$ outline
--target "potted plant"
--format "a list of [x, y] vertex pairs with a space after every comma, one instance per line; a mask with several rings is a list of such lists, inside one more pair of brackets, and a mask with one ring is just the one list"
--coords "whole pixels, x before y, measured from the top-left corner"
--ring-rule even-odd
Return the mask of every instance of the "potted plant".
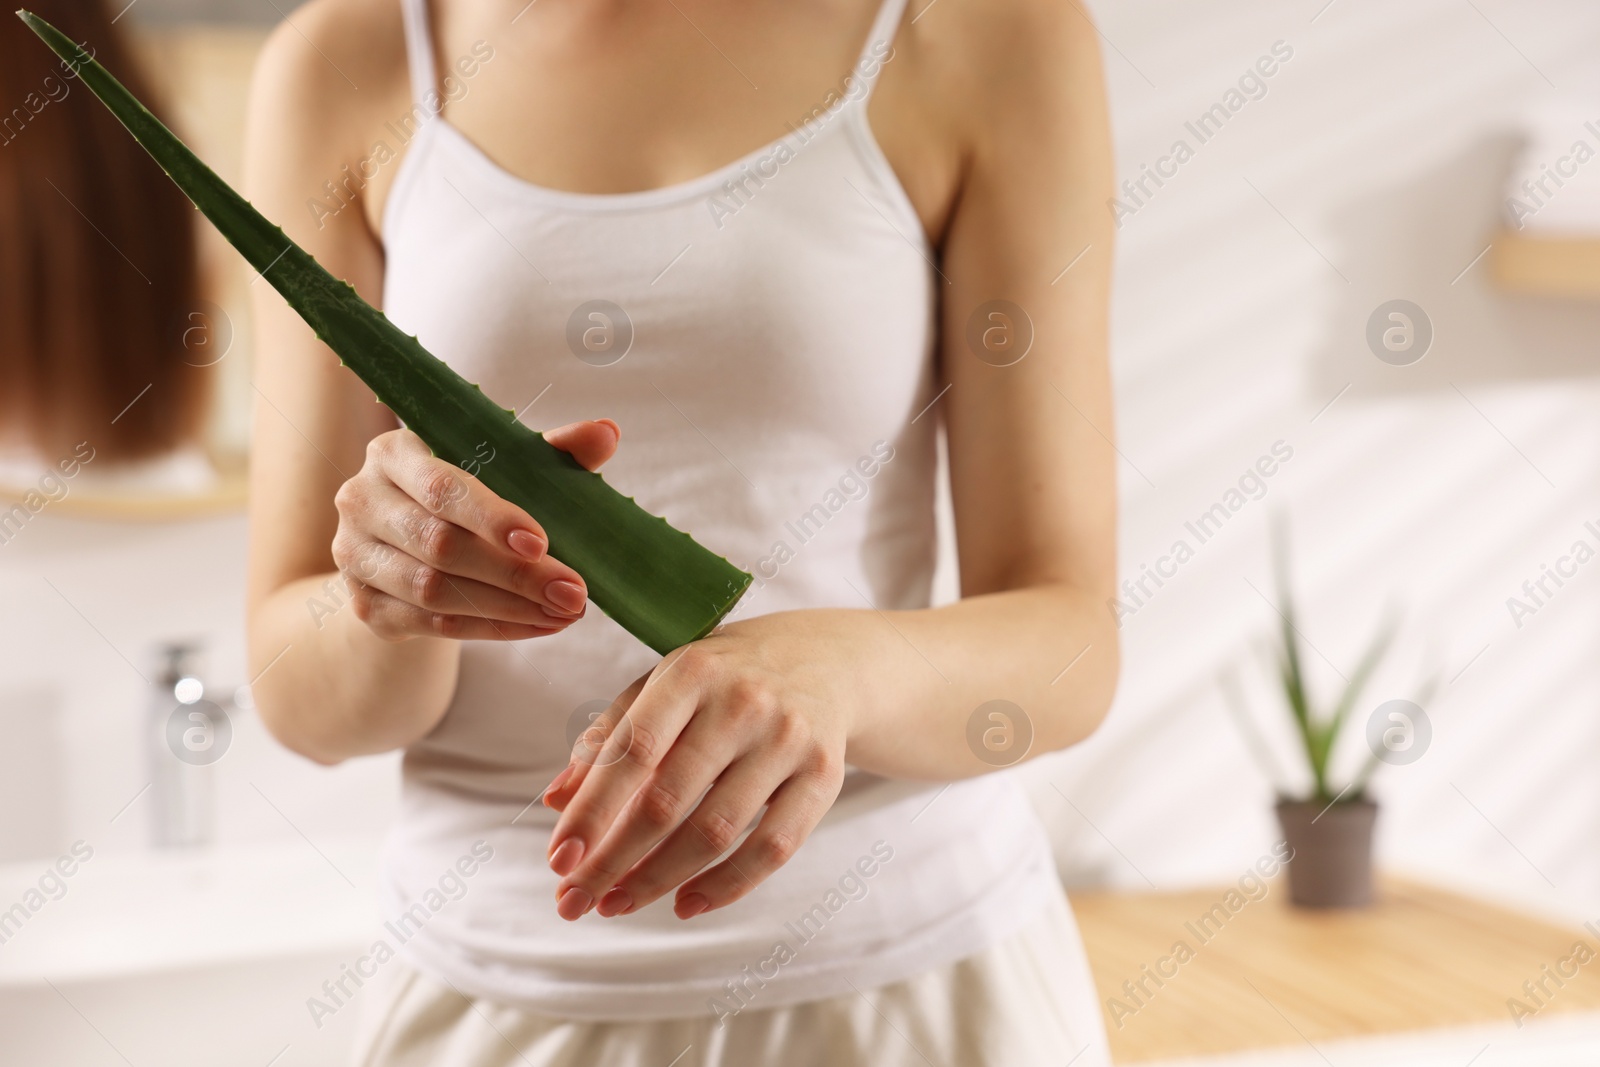
[[1297, 788], [1279, 770], [1265, 736], [1249, 712], [1234, 676], [1224, 675], [1223, 688], [1249, 748], [1275, 783], [1277, 792], [1276, 815], [1291, 854], [1288, 869], [1290, 902], [1303, 907], [1356, 907], [1368, 905], [1373, 897], [1372, 852], [1378, 805], [1366, 793], [1369, 780], [1383, 758], [1376, 748], [1350, 777], [1340, 778], [1333, 767], [1335, 754], [1362, 691], [1389, 648], [1395, 632], [1392, 620], [1384, 622], [1332, 705], [1319, 705], [1308, 687], [1302, 650], [1306, 643], [1298, 625], [1282, 537], [1274, 537], [1279, 623], [1273, 652], [1276, 688], [1280, 691], [1293, 728], [1297, 760], [1303, 760], [1308, 785]]

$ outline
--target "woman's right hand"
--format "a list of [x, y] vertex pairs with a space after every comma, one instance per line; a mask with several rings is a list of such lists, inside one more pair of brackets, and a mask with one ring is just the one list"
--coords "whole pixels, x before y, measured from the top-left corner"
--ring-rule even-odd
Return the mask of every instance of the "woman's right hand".
[[[361, 471], [341, 485], [334, 499], [340, 520], [332, 546], [334, 560], [348, 582], [356, 615], [380, 638], [397, 642], [420, 636], [473, 640], [519, 640], [556, 633], [583, 616], [587, 593], [584, 581], [573, 569], [547, 555], [548, 540], [541, 526], [522, 509], [495, 494], [472, 474], [435, 456], [415, 433], [399, 428], [371, 439]], [[544, 434], [549, 443], [572, 454], [586, 469], [596, 469], [614, 453], [621, 433], [613, 421], [600, 420], [573, 424]]]

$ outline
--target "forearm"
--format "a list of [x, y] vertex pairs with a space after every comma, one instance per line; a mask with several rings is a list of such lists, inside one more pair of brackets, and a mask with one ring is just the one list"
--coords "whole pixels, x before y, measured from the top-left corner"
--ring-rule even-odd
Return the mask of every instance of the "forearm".
[[378, 638], [356, 613], [343, 575], [330, 573], [289, 582], [261, 598], [250, 613], [249, 642], [253, 696], [265, 724], [281, 743], [312, 760], [331, 764], [347, 758], [402, 748], [428, 733], [442, 717], [454, 692], [459, 666], [459, 642], [423, 636], [395, 643]]
[[[1109, 707], [1119, 668], [1118, 632], [1105, 606], [1086, 591], [1063, 585], [1045, 585], [970, 597], [944, 607], [913, 611], [848, 613], [854, 668], [850, 681], [856, 711], [847, 748], [847, 761], [862, 769], [892, 777], [941, 780], [972, 776], [1080, 742], [1095, 730]], [[1000, 720], [984, 715], [976, 738], [969, 736], [969, 724], [982, 704], [998, 700], [1017, 706]], [[982, 732], [993, 729], [989, 746], [983, 747]]]

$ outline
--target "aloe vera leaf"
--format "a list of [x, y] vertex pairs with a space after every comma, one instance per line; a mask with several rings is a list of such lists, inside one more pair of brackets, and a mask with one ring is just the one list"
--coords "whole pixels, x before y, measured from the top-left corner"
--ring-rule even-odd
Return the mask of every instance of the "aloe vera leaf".
[[647, 511], [522, 424], [359, 297], [347, 282], [337, 279], [222, 180], [93, 58], [47, 22], [24, 10], [16, 13], [115, 115], [200, 210], [340, 358], [441, 459], [470, 467], [490, 489], [533, 515], [545, 527], [551, 552], [585, 578], [591, 599], [614, 620], [661, 655], [710, 633], [747, 589], [753, 577]]

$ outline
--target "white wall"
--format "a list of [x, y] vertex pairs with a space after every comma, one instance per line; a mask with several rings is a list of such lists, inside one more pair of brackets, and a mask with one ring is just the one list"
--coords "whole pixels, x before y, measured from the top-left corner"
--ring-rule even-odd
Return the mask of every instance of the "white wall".
[[[1391, 865], [1500, 880], [1580, 898], [1600, 897], [1600, 863], [1592, 846], [1600, 814], [1597, 642], [1600, 562], [1584, 570], [1519, 630], [1505, 601], [1568, 548], [1600, 514], [1600, 385], [1593, 377], [1600, 308], [1507, 297], [1490, 286], [1487, 258], [1456, 279], [1490, 240], [1524, 111], [1555, 94], [1545, 77], [1572, 95], [1592, 86], [1600, 8], [1569, 1], [1529, 6], [1498, 0], [1417, 0], [1380, 4], [1317, 0], [1189, 4], [1092, 2], [1105, 38], [1120, 177], [1137, 177], [1202, 112], [1279, 39], [1295, 53], [1240, 112], [1121, 228], [1113, 348], [1122, 464], [1122, 572], [1136, 577], [1278, 439], [1295, 453], [1253, 500], [1126, 624], [1123, 684], [1110, 721], [1090, 743], [1027, 770], [1041, 806], [1052, 815], [1062, 867], [1073, 881], [1141, 886], [1236, 876], [1271, 840], [1270, 789], [1240, 743], [1215, 681], [1224, 665], [1247, 663], [1257, 712], [1274, 723], [1283, 717], [1250, 650], [1267, 639], [1277, 616], [1254, 588], [1273, 595], [1266, 537], [1274, 509], [1289, 515], [1304, 628], [1323, 693], [1350, 671], [1388, 603], [1404, 608], [1404, 636], [1359, 714], [1439, 673], [1444, 684], [1427, 707], [1436, 735], [1423, 760], [1379, 774], [1381, 856]], [[1369, 312], [1396, 296], [1420, 303], [1436, 328], [1432, 352], [1410, 368], [1380, 364], [1362, 338]], [[1600, 118], [1600, 94], [1587, 93], [1588, 115]]]
[[[169, 524], [109, 524], [61, 517], [46, 508], [0, 550], [0, 684], [0, 716], [7, 743], [0, 747], [0, 788], [10, 800], [0, 818], [0, 861], [53, 857], [79, 837], [109, 855], [147, 847], [152, 803], [144, 747], [149, 690], [145, 679], [156, 677], [154, 647], [159, 641], [199, 638], [208, 652], [203, 677], [221, 695], [247, 681], [243, 655], [243, 569], [246, 541], [245, 521], [239, 516]], [[214, 766], [218, 840], [225, 843], [298, 840], [301, 832], [320, 845], [346, 838], [375, 839], [394, 807], [396, 757], [358, 760], [330, 771], [293, 756], [270, 739], [254, 714], [234, 713], [232, 746]]]

